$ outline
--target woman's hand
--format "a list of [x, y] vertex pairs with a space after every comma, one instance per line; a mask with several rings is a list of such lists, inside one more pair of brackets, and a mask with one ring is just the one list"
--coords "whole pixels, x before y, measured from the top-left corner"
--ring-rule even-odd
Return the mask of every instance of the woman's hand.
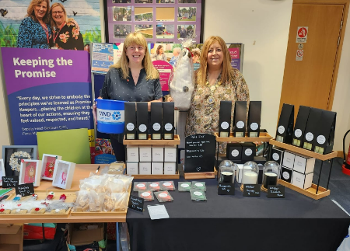
[[[97, 101], [95, 102], [94, 103], [92, 107], [92, 112], [94, 121], [97, 126], [97, 108], [96, 104], [97, 106]], [[102, 97], [98, 97], [97, 99], [102, 99]]]

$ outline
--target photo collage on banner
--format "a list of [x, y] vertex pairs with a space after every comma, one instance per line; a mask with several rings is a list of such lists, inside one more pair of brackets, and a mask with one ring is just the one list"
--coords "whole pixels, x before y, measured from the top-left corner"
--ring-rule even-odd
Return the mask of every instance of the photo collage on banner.
[[107, 0], [108, 32], [110, 43], [122, 42], [130, 32], [140, 32], [146, 37], [149, 42], [180, 43], [180, 39], [191, 38], [198, 43], [200, 42], [201, 28], [201, 14], [202, 0]]

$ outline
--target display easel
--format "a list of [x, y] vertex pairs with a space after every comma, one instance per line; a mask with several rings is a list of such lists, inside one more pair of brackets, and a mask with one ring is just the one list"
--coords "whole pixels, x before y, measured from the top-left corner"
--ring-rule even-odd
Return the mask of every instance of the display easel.
[[[290, 151], [296, 153], [309, 157], [315, 158], [321, 160], [321, 164], [320, 171], [318, 179], [317, 184], [313, 184], [310, 188], [306, 189], [302, 189], [287, 182], [280, 179], [279, 184], [289, 188], [313, 199], [317, 200], [330, 195], [330, 190], [328, 190], [329, 183], [333, 164], [333, 159], [336, 157], [340, 157], [338, 151], [334, 151], [331, 153], [323, 155], [302, 148], [287, 144], [271, 139], [269, 142], [270, 144]], [[323, 161], [328, 161], [326, 160], [330, 160], [330, 170], [327, 179], [327, 184], [326, 188], [319, 186], [321, 175], [322, 175]]]

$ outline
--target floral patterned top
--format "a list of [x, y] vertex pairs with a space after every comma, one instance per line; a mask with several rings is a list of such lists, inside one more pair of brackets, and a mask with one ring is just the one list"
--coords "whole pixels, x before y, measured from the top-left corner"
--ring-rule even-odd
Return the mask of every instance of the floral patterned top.
[[[221, 100], [232, 101], [249, 101], [249, 91], [248, 86], [245, 81], [242, 74], [236, 69], [234, 69], [234, 81], [231, 83], [227, 83], [219, 85], [215, 88], [210, 88], [210, 86], [200, 86], [196, 85], [191, 100], [191, 106], [187, 116], [187, 121], [185, 131], [185, 136], [196, 134], [214, 134], [214, 132], [218, 132], [220, 102]], [[219, 153], [223, 154], [226, 153], [226, 143], [219, 143]], [[233, 102], [231, 114], [231, 129], [234, 109], [234, 104]], [[212, 95], [213, 100], [209, 99]]]
[[56, 31], [54, 29], [52, 38], [50, 42], [51, 47], [55, 47], [59, 49], [70, 50], [84, 50], [84, 47], [83, 38], [78, 27], [75, 22], [70, 21], [64, 25], [61, 29]]

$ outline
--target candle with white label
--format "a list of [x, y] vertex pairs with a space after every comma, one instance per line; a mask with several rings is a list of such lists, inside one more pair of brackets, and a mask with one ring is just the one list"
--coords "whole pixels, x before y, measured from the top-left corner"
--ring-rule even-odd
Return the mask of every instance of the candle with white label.
[[277, 174], [273, 172], [266, 172], [265, 174], [264, 172], [263, 181], [263, 186], [266, 188], [268, 188], [269, 185], [277, 185]]
[[242, 183], [245, 184], [257, 184], [258, 174], [259, 173], [257, 173], [252, 170], [243, 170]]

